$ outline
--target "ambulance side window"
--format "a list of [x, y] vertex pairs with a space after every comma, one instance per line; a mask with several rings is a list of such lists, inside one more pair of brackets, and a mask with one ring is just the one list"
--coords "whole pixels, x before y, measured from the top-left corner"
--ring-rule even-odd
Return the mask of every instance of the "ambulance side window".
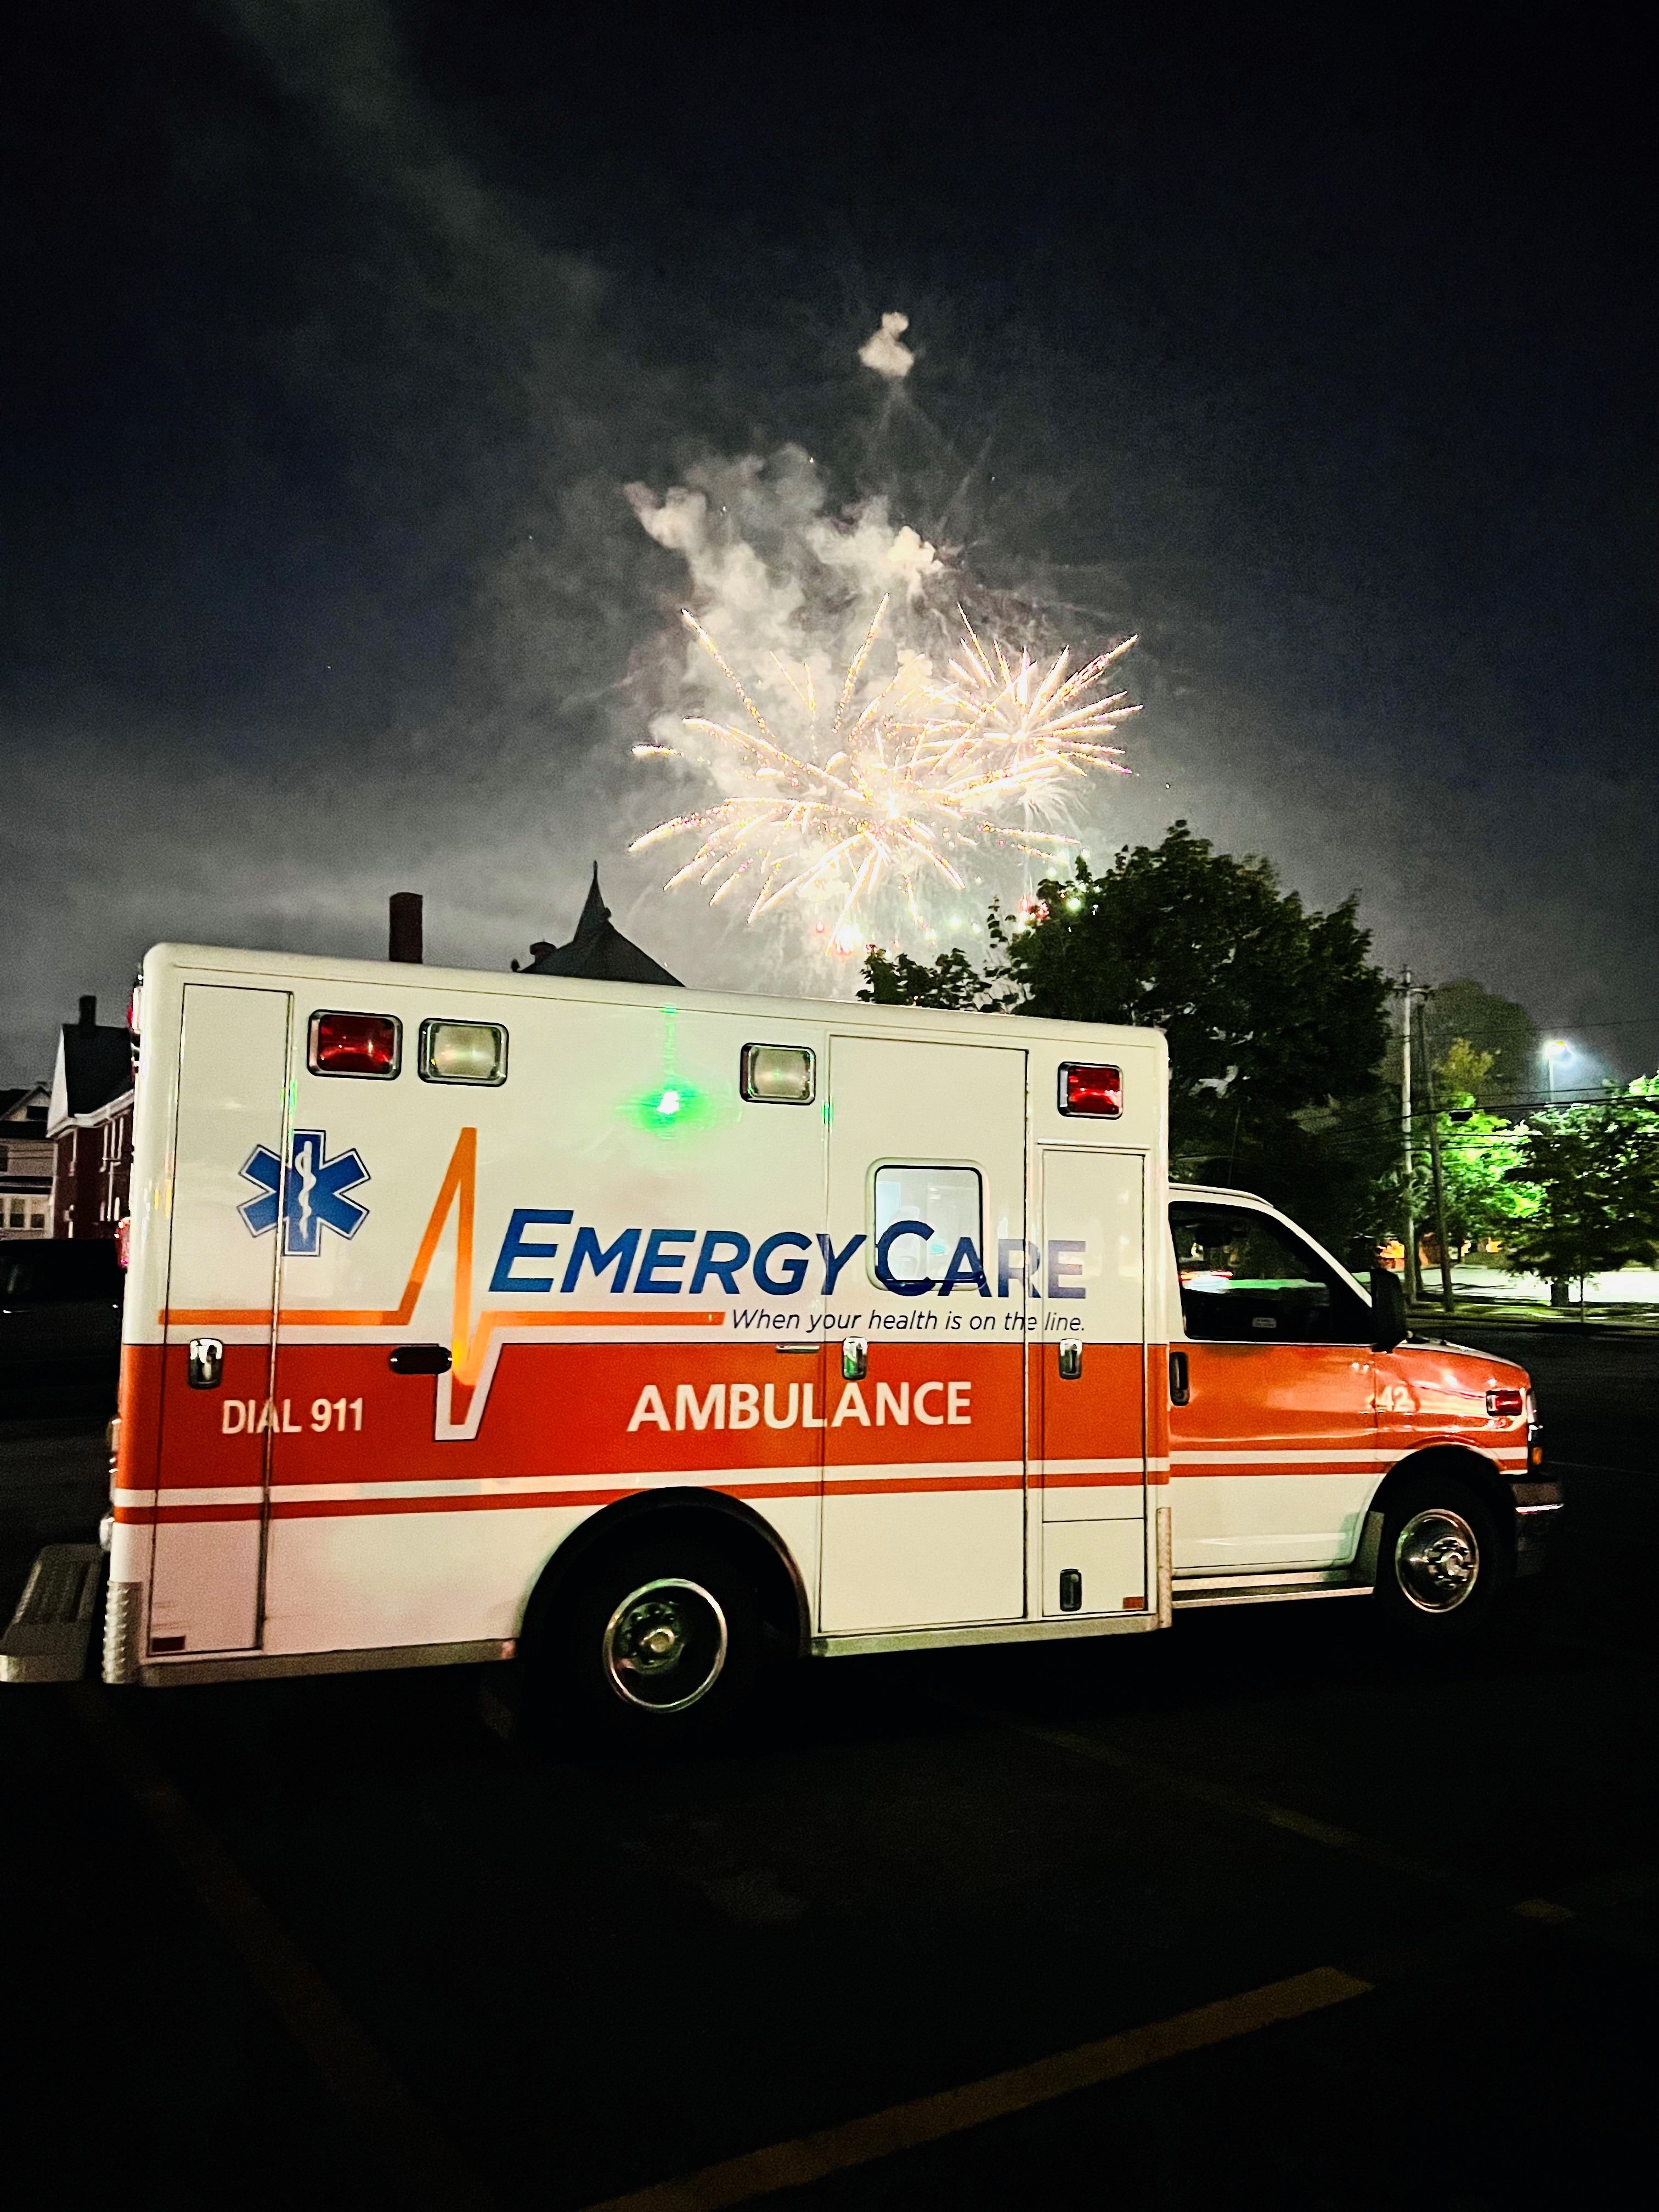
[[[867, 1249], [872, 1281], [879, 1282], [882, 1260], [890, 1278], [935, 1284], [944, 1281], [965, 1239], [973, 1248], [973, 1266], [978, 1267], [982, 1251], [982, 1184], [979, 1170], [967, 1166], [906, 1164], [878, 1166], [872, 1180], [873, 1217]], [[900, 1234], [895, 1233], [904, 1224], [915, 1224]]]
[[1372, 1331], [1370, 1310], [1322, 1259], [1281, 1224], [1251, 1209], [1178, 1201], [1170, 1209], [1185, 1328], [1190, 1340], [1237, 1342], [1331, 1343], [1370, 1342]]

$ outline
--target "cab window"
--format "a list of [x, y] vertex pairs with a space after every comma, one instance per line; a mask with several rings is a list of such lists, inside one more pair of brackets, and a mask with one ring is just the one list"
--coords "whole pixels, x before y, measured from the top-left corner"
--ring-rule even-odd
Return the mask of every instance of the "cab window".
[[1283, 1225], [1253, 1210], [1211, 1204], [1176, 1203], [1170, 1211], [1184, 1323], [1189, 1340], [1240, 1342], [1370, 1343], [1372, 1332], [1370, 1311], [1329, 1266]]

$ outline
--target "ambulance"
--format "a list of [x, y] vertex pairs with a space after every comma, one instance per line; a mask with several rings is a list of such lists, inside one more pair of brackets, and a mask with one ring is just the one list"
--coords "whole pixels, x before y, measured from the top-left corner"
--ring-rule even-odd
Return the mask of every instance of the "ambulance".
[[[1365, 1285], [1270, 1204], [1239, 1191], [1170, 1184], [1167, 1047], [1158, 1030], [166, 945], [148, 955], [134, 1004], [138, 1062], [122, 1376], [106, 1540], [104, 1680], [154, 1686], [509, 1659], [552, 1714], [656, 1741], [715, 1729], [738, 1711], [771, 1660], [1158, 1632], [1188, 1608], [1370, 1596], [1401, 1626], [1431, 1640], [1467, 1636], [1515, 1577], [1533, 1571], [1556, 1509], [1526, 1373], [1483, 1353], [1408, 1337], [1399, 1279], [1379, 1269]], [[42, 1559], [5, 1647], [10, 1679], [49, 1674], [52, 1623], [90, 1619], [92, 1579]]]

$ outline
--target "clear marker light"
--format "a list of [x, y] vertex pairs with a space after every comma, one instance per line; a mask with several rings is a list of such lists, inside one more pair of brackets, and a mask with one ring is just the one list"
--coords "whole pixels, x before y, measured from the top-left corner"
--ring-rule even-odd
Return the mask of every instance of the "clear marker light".
[[658, 1112], [670, 1117], [679, 1114], [682, 1102], [679, 1091], [672, 1087], [664, 1091], [658, 1103]]

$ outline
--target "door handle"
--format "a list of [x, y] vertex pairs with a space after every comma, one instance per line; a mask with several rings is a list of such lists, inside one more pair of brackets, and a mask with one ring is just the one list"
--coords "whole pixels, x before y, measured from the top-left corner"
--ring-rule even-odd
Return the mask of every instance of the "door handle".
[[222, 1380], [223, 1342], [215, 1338], [204, 1337], [190, 1340], [188, 1351], [187, 1381], [192, 1389], [212, 1389], [219, 1387]]
[[440, 1344], [416, 1344], [398, 1346], [390, 1353], [388, 1364], [393, 1372], [402, 1375], [438, 1375], [451, 1370], [452, 1354], [449, 1347]]
[[1189, 1403], [1190, 1393], [1188, 1356], [1184, 1351], [1170, 1351], [1169, 1359], [1170, 1396], [1172, 1406], [1183, 1407]]
[[1066, 1380], [1079, 1379], [1081, 1375], [1083, 1348], [1080, 1343], [1064, 1343], [1058, 1347], [1058, 1370], [1060, 1379]]
[[867, 1371], [867, 1340], [849, 1339], [843, 1341], [842, 1348], [842, 1370], [844, 1380], [857, 1381], [864, 1379]]

